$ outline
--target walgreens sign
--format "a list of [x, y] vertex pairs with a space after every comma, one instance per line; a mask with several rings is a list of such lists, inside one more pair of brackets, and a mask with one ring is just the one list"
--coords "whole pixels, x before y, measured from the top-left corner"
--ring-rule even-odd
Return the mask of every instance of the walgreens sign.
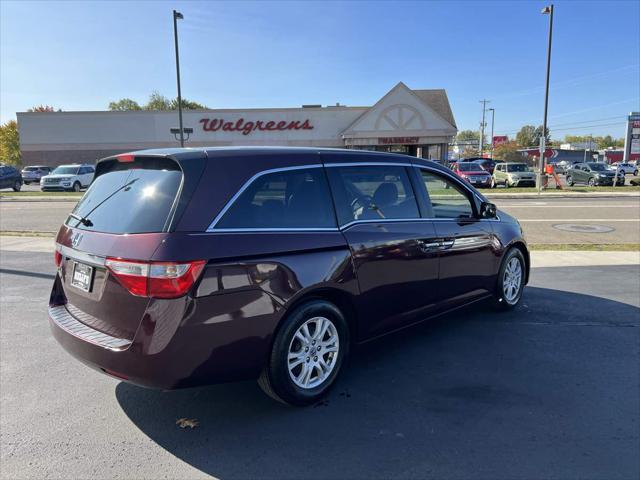
[[248, 135], [256, 131], [279, 131], [302, 130], [311, 130], [314, 128], [309, 119], [292, 121], [278, 120], [269, 120], [247, 121], [242, 117], [234, 121], [228, 121], [223, 118], [203, 118], [198, 121], [202, 126], [203, 131], [208, 132], [215, 132], [219, 131], [228, 132], [240, 132], [244, 135]]

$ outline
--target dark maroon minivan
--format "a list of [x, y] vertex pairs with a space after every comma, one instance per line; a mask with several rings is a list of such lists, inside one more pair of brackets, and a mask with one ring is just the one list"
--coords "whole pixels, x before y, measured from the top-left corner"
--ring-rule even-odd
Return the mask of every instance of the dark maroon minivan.
[[469, 184], [433, 162], [409, 156], [350, 150], [287, 148], [196, 148], [140, 151], [103, 159], [97, 163], [94, 182], [56, 235], [55, 261], [58, 268], [48, 311], [53, 334], [66, 350], [88, 365], [110, 375], [139, 385], [168, 389], [253, 378], [274, 398], [297, 406], [315, 402], [334, 383], [351, 346], [481, 299], [492, 299], [499, 308], [512, 308], [519, 302], [529, 274], [529, 254], [518, 221], [499, 211]]

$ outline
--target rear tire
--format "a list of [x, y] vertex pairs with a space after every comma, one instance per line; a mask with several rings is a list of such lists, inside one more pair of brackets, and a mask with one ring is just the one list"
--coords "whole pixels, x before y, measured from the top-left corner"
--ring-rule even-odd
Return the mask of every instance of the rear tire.
[[566, 177], [566, 182], [568, 186], [574, 186], [573, 178], [570, 175]]
[[277, 400], [290, 405], [301, 406], [315, 403], [326, 394], [335, 381], [347, 357], [349, 348], [349, 327], [341, 311], [332, 303], [322, 300], [314, 300], [303, 304], [293, 310], [282, 323], [275, 337], [269, 359], [258, 380], [260, 386], [266, 394]]
[[634, 170], [633, 174], [634, 176], [638, 176], [638, 170]]
[[508, 310], [514, 308], [521, 300], [524, 287], [526, 272], [526, 264], [522, 253], [519, 249], [514, 247], [509, 250], [504, 256], [498, 275], [494, 297], [494, 303], [497, 308], [503, 310]]
[[17, 179], [12, 188], [14, 192], [19, 192], [21, 189], [22, 183], [18, 180]]

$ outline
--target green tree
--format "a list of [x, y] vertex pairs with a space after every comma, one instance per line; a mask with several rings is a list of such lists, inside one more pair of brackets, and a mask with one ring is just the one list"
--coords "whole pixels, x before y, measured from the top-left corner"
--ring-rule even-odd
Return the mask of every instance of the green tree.
[[527, 147], [536, 146], [535, 139], [536, 141], [536, 128], [532, 125], [524, 125], [516, 135], [516, 142], [518, 146], [523, 147]]
[[0, 161], [3, 163], [9, 164], [17, 166], [21, 165], [21, 158], [17, 123], [15, 120], [11, 120], [0, 126]]
[[616, 147], [616, 141], [611, 135], [607, 135], [603, 137], [597, 137], [598, 141], [597, 144], [599, 149], [604, 149], [612, 147]]
[[116, 111], [133, 111], [142, 110], [139, 104], [135, 101], [131, 99], [127, 98], [122, 98], [121, 100], [115, 101], [110, 102], [108, 106], [109, 110]]
[[[541, 124], [540, 126], [539, 125], [535, 130], [535, 135], [534, 142], [536, 142], [532, 145], [539, 145], [540, 143], [540, 139], [542, 135], [543, 128]], [[549, 129], [547, 128], [545, 132], [545, 145], [549, 146], [551, 143]]]
[[159, 92], [155, 91], [151, 93], [151, 94], [147, 103], [144, 107], [145, 110], [160, 110], [162, 111], [171, 110], [171, 101], [166, 97], [162, 95]]
[[[183, 98], [182, 101], [182, 108], [186, 110], [208, 109], [208, 107], [197, 102], [188, 100]], [[178, 110], [178, 103], [177, 98], [172, 100], [171, 99], [170, 108], [172, 110]]]
[[520, 162], [524, 161], [525, 157], [523, 157], [522, 153], [518, 151], [519, 147], [518, 143], [515, 141], [509, 141], [495, 147], [493, 155], [494, 159], [505, 161], [511, 161]]
[[[29, 112], [55, 112], [55, 110], [52, 106], [46, 105], [38, 105], [26, 110]], [[62, 109], [58, 109], [59, 112]]]
[[474, 141], [478, 142], [480, 137], [480, 133], [478, 131], [468, 130], [462, 130], [457, 134], [456, 139], [459, 142], [470, 142]]

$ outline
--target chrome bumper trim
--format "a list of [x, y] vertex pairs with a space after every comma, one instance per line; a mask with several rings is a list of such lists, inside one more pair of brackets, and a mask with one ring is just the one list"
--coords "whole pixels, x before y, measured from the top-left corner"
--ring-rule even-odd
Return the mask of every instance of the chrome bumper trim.
[[72, 335], [82, 340], [110, 350], [119, 351], [124, 350], [130, 346], [132, 342], [130, 340], [114, 337], [94, 329], [82, 323], [69, 313], [65, 305], [49, 307], [49, 316], [54, 323], [63, 330]]

